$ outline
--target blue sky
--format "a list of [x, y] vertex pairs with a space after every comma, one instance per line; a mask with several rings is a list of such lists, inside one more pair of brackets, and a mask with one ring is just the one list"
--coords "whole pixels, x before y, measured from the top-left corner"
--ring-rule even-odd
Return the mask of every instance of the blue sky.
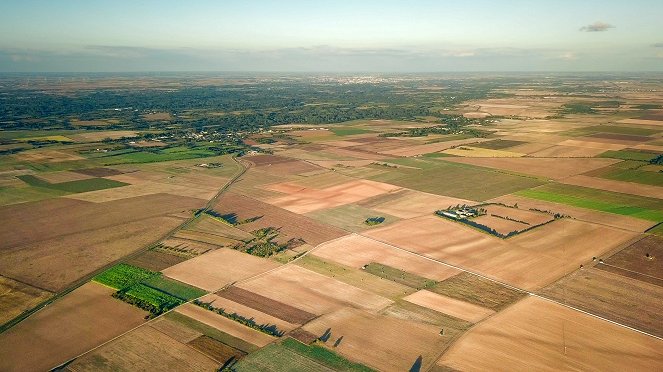
[[217, 1], [123, 0], [1, 0], [0, 5], [0, 71], [356, 71], [379, 72], [488, 71], [663, 71], [663, 0], [602, 1], [587, 0], [401, 1], [251, 1], [221, 0]]

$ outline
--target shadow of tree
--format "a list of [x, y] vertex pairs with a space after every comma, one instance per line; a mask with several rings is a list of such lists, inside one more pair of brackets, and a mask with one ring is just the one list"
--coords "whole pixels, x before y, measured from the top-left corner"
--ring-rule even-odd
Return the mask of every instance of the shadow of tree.
[[415, 361], [409, 371], [412, 372], [420, 372], [421, 370], [423, 359], [424, 358], [420, 355]]
[[331, 328], [328, 328], [319, 338], [320, 341], [327, 342], [330, 338], [332, 333], [331, 332]]

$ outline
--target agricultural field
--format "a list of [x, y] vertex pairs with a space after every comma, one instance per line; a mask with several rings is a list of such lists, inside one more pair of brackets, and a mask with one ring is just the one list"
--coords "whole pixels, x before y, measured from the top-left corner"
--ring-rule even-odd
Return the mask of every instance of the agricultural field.
[[[88, 283], [24, 321], [0, 335], [0, 369], [8, 371], [49, 370], [86, 351], [143, 323], [146, 312], [111, 298], [113, 290], [95, 283]], [[31, 355], [26, 359], [24, 355]]]
[[437, 365], [456, 370], [488, 370], [497, 365], [509, 370], [519, 370], [531, 368], [542, 370], [587, 370], [594, 369], [605, 370], [624, 369], [655, 370], [661, 368], [663, 357], [663, 341], [650, 337], [536, 297], [528, 297], [476, 326], [461, 338], [437, 361]]
[[561, 303], [570, 305], [588, 312], [649, 333], [659, 337], [663, 337], [663, 326], [660, 321], [663, 311], [663, 286], [650, 283], [619, 274], [593, 268], [580, 270], [566, 277], [552, 285], [539, 291], [543, 296], [553, 298]]
[[52, 293], [48, 291], [41, 289], [1, 276], [0, 277], [0, 325], [4, 324], [20, 314], [24, 311], [34, 307], [43, 301], [51, 297]]
[[[315, 334], [324, 334], [326, 330], [331, 333], [325, 344], [334, 345], [334, 350], [344, 356], [360, 362], [369, 367], [379, 370], [408, 370], [418, 363], [423, 370], [433, 364], [439, 353], [439, 348], [443, 341], [438, 327], [382, 315], [377, 315], [357, 309], [345, 308], [321, 317], [307, 324], [304, 329]], [[398, 344], [397, 349], [392, 346]]]
[[[62, 370], [73, 371], [155, 370], [288, 371], [625, 370], [658, 370], [662, 368], [663, 248], [663, 99], [660, 78], [559, 75], [503, 76], [482, 75], [349, 77], [292, 75], [251, 77], [200, 73], [183, 78], [171, 73], [157, 76], [97, 76], [58, 83], [35, 80], [31, 89], [18, 77], [0, 77], [2, 127], [0, 131], [0, 337], [0, 371]], [[19, 96], [37, 100], [44, 109], [33, 110]]]
[[193, 286], [209, 291], [215, 291], [235, 281], [268, 271], [279, 266], [275, 262], [230, 249], [218, 249], [180, 263], [163, 270], [163, 274], [168, 277]]
[[453, 163], [442, 160], [419, 160], [415, 161], [409, 161], [405, 164], [413, 168], [396, 168], [386, 173], [369, 177], [377, 181], [389, 183], [403, 187], [428, 193], [468, 200], [480, 201], [511, 193], [543, 184], [545, 182], [534, 178], [509, 174], [482, 167], [470, 165]]
[[517, 192], [516, 195], [536, 199], [558, 203], [589, 209], [634, 217], [650, 221], [663, 221], [663, 199], [644, 197], [609, 191], [598, 190], [586, 187], [561, 184], [550, 184], [527, 190]]

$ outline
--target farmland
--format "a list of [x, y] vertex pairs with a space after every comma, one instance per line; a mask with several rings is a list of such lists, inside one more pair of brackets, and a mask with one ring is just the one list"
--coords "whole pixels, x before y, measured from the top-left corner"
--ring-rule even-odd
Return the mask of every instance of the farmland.
[[[18, 78], [0, 78], [2, 126], [0, 137], [0, 371], [46, 370], [59, 366], [68, 371], [151, 370], [336, 371], [563, 370], [661, 370], [662, 246], [663, 198], [661, 176], [663, 82], [657, 77], [585, 77], [572, 74], [408, 76], [356, 77], [288, 75], [254, 77], [201, 74], [175, 78], [169, 75], [124, 79], [103, 75], [60, 83], [35, 80], [31, 89]], [[44, 101], [40, 112], [29, 108], [18, 96]]]
[[651, 221], [659, 221], [663, 220], [663, 201], [658, 199], [635, 196], [607, 191], [601, 191], [584, 187], [559, 184], [551, 184], [528, 190], [524, 190], [516, 193], [518, 195], [536, 199], [571, 205], [579, 207], [635, 217]]

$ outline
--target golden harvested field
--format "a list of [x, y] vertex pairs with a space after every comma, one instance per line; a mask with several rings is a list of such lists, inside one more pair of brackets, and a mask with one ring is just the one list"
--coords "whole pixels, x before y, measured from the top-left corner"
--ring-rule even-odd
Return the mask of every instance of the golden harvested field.
[[182, 223], [181, 219], [170, 217], [154, 217], [140, 220], [56, 237], [49, 239], [27, 244], [2, 252], [0, 262], [0, 273], [24, 282], [52, 291], [58, 291], [63, 289], [73, 282], [90, 273], [112, 262], [122, 258], [161, 238], [165, 233]]
[[214, 208], [216, 212], [223, 214], [237, 214], [237, 221], [258, 217], [262, 217], [255, 221], [238, 225], [238, 228], [248, 233], [263, 228], [270, 227], [279, 228], [278, 241], [283, 242], [293, 238], [300, 238], [311, 245], [315, 245], [348, 234], [345, 231], [333, 226], [320, 223], [315, 220], [257, 200], [249, 197], [233, 193], [225, 193]]
[[92, 372], [98, 371], [163, 370], [212, 371], [219, 367], [219, 363], [211, 359], [198, 351], [171, 338], [150, 326], [143, 326], [76, 360], [66, 367], [66, 371], [77, 372], [87, 371]]
[[[198, 207], [203, 200], [163, 194], [154, 195], [132, 198], [105, 203], [92, 203], [62, 198], [0, 207], [0, 219], [4, 222], [0, 227], [0, 234], [3, 238], [0, 247], [4, 251], [21, 245], [39, 242], [63, 236], [145, 219], [189, 210]], [[58, 215], [58, 219], [52, 219], [53, 215]], [[34, 226], [44, 227], [36, 230]]]
[[407, 371], [417, 363], [418, 357], [423, 359], [419, 362], [422, 371], [430, 367], [435, 361], [439, 354], [445, 339], [439, 335], [440, 328], [432, 325], [371, 313], [357, 309], [345, 308], [321, 317], [302, 327], [307, 331], [317, 335], [322, 335], [327, 329], [331, 329], [331, 338], [325, 343], [330, 346], [337, 344], [333, 349], [351, 360], [355, 360], [375, 369], [386, 371]]
[[254, 256], [234, 250], [222, 248], [199, 256], [163, 270], [164, 275], [194, 286], [210, 291], [215, 291], [232, 282], [252, 276], [269, 270], [279, 266], [278, 264], [270, 260]]
[[172, 237], [179, 239], [184, 239], [193, 243], [201, 243], [209, 245], [215, 248], [222, 247], [231, 247], [241, 242], [237, 240], [214, 234], [199, 231], [185, 230], [180, 230]]
[[322, 245], [311, 253], [321, 258], [355, 268], [360, 268], [372, 262], [379, 263], [406, 271], [427, 278], [440, 281], [448, 278], [461, 271], [395, 248], [388, 245], [360, 235], [353, 234]]
[[663, 366], [663, 341], [644, 335], [536, 297], [530, 297], [499, 313], [476, 326], [460, 338], [456, 342], [442, 357], [437, 364], [458, 370], [491, 370], [498, 366], [508, 371], [525, 370], [552, 371], [567, 370], [660, 370]]
[[[559, 220], [505, 240], [485, 234], [466, 226], [434, 216], [425, 216], [409, 220], [398, 222], [380, 229], [366, 231], [364, 235], [431, 257], [478, 272], [488, 276], [522, 288], [535, 289], [546, 285], [579, 267], [583, 263], [590, 262], [593, 256], [599, 257], [631, 239], [638, 234], [630, 232], [568, 219]], [[409, 234], [401, 234], [405, 230]]]
[[[591, 158], [606, 151], [600, 148], [595, 148], [579, 146], [553, 146], [551, 147], [547, 147], [538, 151], [528, 153], [529, 156], [539, 158], [573, 158], [577, 157], [582, 158]], [[515, 148], [511, 150], [517, 151]]]
[[37, 162], [54, 163], [68, 161], [83, 160], [83, 157], [62, 151], [54, 150], [48, 150], [41, 149], [37, 150], [31, 150], [22, 152], [12, 156], [20, 161]]
[[164, 316], [150, 322], [148, 326], [153, 328], [173, 339], [177, 341], [185, 344], [203, 335], [204, 334], [179, 322], [172, 319], [172, 316]]
[[553, 215], [525, 209], [507, 207], [500, 205], [490, 204], [482, 207], [485, 208], [488, 215], [495, 215], [509, 218], [524, 222], [530, 225], [537, 225], [554, 220]]
[[425, 290], [421, 290], [403, 298], [407, 301], [430, 309], [473, 323], [476, 323], [495, 313], [493, 310], [488, 309], [469, 303], [435, 293]]
[[209, 294], [199, 299], [205, 303], [209, 303], [216, 308], [223, 308], [228, 314], [236, 313], [246, 318], [253, 319], [258, 324], [262, 324], [277, 325], [278, 330], [289, 331], [299, 326], [297, 324], [291, 323], [247, 306], [241, 304], [215, 294]]
[[624, 120], [619, 120], [618, 123], [625, 124], [645, 125], [652, 126], [663, 126], [663, 120], [652, 120], [632, 119], [622, 119]]
[[251, 234], [227, 223], [222, 222], [208, 215], [203, 215], [192, 224], [187, 226], [187, 230], [197, 231], [226, 237], [231, 239], [240, 240], [249, 240], [255, 237]]
[[264, 346], [275, 340], [275, 337], [263, 333], [211, 311], [190, 303], [177, 307], [175, 311], [228, 334], [260, 347]]
[[5, 323], [19, 315], [24, 311], [30, 309], [51, 296], [50, 292], [1, 276], [0, 277], [0, 325]]
[[114, 290], [95, 283], [88, 283], [72, 292], [72, 293], [43, 309], [26, 320], [0, 335], [0, 371], [27, 371], [48, 370], [90, 349], [143, 323], [146, 312], [110, 297]]
[[359, 202], [359, 204], [368, 207], [372, 209], [402, 218], [411, 218], [434, 213], [437, 210], [442, 209], [459, 204], [475, 204], [475, 202], [446, 196], [432, 194], [414, 190], [406, 189], [396, 192], [382, 195]]
[[574, 139], [569, 139], [558, 143], [558, 145], [565, 146], [569, 146], [589, 148], [596, 149], [604, 151], [613, 150], [621, 150], [631, 146], [627, 144], [607, 143], [588, 140]]
[[320, 170], [320, 167], [301, 160], [291, 160], [293, 161], [281, 162], [256, 167], [254, 171], [257, 172], [261, 172], [272, 173], [279, 176], [287, 176], [300, 174], [307, 173], [315, 171]]
[[561, 183], [592, 188], [622, 193], [654, 198], [663, 199], [663, 187], [630, 182], [612, 180], [581, 175], [577, 175], [560, 181]]
[[355, 202], [378, 195], [395, 191], [400, 189], [400, 187], [378, 182], [367, 180], [358, 180], [322, 189], [303, 188], [290, 184], [281, 184], [273, 185], [269, 188], [274, 191], [288, 190], [290, 195], [275, 198], [268, 201], [269, 203], [293, 212], [302, 214], [321, 209], [334, 207]]
[[216, 293], [219, 296], [234, 302], [256, 310], [282, 320], [291, 324], [303, 324], [316, 317], [316, 315], [286, 304], [235, 286], [230, 286]]
[[501, 150], [487, 149], [478, 147], [464, 146], [460, 146], [453, 148], [444, 150], [442, 153], [452, 155], [463, 157], [493, 158], [510, 157], [520, 157], [526, 154], [514, 152]]
[[293, 306], [306, 311], [319, 315], [331, 312], [345, 306], [350, 306], [370, 310], [379, 310], [389, 305], [392, 301], [364, 290], [349, 285], [339, 281], [300, 267], [292, 265], [288, 265], [246, 282], [239, 283], [237, 286], [261, 295]]
[[574, 272], [540, 291], [542, 295], [602, 317], [655, 335], [663, 338], [663, 324], [661, 320], [663, 316], [663, 286], [653, 284], [595, 268], [589, 268]]
[[496, 217], [489, 215], [485, 215], [471, 219], [475, 222], [489, 227], [493, 229], [502, 235], [506, 235], [511, 232], [516, 231], [521, 231], [531, 227], [528, 225], [520, 222], [508, 220], [501, 218]]
[[540, 158], [446, 158], [445, 161], [460, 163], [499, 169], [557, 180], [576, 175], [617, 163], [620, 160], [614, 159], [593, 158], [589, 159], [563, 158], [556, 159]]
[[469, 139], [464, 139], [433, 143], [429, 144], [413, 145], [409, 145], [405, 143], [400, 148], [378, 151], [382, 154], [401, 157], [409, 157], [442, 151], [457, 146], [488, 141], [488, 139], [483, 138], [471, 138]]

